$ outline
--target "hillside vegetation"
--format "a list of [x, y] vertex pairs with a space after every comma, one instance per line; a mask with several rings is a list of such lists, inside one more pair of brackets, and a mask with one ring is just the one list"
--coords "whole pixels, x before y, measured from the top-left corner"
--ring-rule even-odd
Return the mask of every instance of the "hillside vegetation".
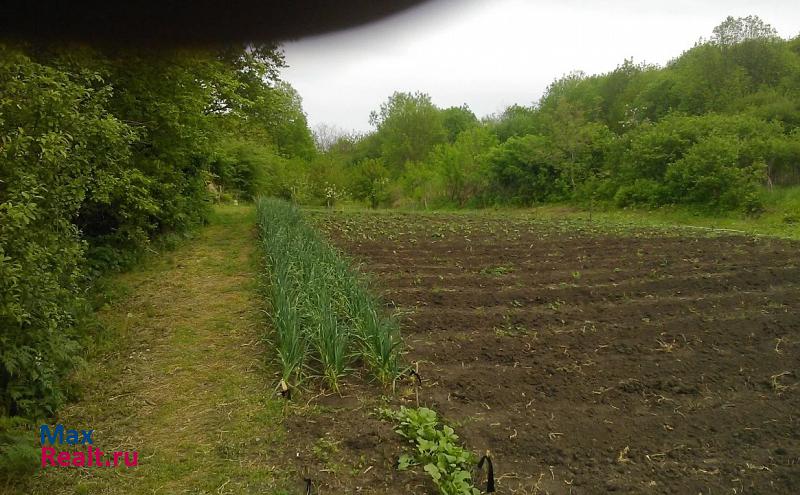
[[[764, 211], [773, 190], [800, 184], [800, 38], [781, 40], [772, 27], [755, 17], [728, 19], [713, 30], [713, 34], [662, 67], [626, 61], [609, 73], [592, 76], [577, 71], [553, 81], [539, 101], [530, 106], [513, 105], [498, 115], [479, 120], [467, 106], [438, 109], [426, 93], [394, 93], [371, 117], [375, 130], [367, 135], [325, 140], [326, 152], [309, 165], [307, 183], [328, 182], [333, 192], [346, 190], [351, 196], [375, 206], [450, 207], [499, 205], [528, 205], [557, 202], [648, 207], [682, 205], [713, 215], [729, 212], [756, 215]], [[787, 214], [787, 223], [798, 219]], [[298, 193], [297, 200], [310, 199]]]

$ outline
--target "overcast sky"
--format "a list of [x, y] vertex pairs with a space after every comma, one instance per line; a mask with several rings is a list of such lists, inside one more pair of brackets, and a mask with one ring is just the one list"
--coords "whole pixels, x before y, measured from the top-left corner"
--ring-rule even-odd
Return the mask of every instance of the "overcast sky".
[[368, 115], [395, 91], [421, 91], [430, 94], [435, 104], [445, 107], [466, 103], [479, 117], [498, 112], [514, 102], [527, 105], [538, 99], [552, 80], [576, 69], [591, 74], [611, 71], [626, 58], [662, 65], [692, 46], [700, 37], [709, 37], [713, 28], [728, 16], [757, 15], [775, 27], [784, 39], [800, 34], [800, 2], [796, 0], [670, 0], [666, 1], [632, 0], [437, 0], [385, 20], [359, 28], [283, 44], [288, 65], [282, 76], [300, 92], [311, 127], [323, 123], [349, 130], [369, 131]]

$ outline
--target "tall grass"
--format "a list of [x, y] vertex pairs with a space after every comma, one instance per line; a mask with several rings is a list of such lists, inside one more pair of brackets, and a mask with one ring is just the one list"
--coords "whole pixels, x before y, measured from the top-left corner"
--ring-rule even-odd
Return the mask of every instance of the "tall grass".
[[289, 383], [300, 383], [308, 376], [320, 376], [332, 389], [338, 389], [340, 379], [358, 365], [364, 366], [383, 383], [390, 383], [397, 376], [400, 341], [399, 327], [393, 319], [380, 311], [379, 301], [369, 293], [364, 282], [351, 268], [349, 264], [304, 221], [298, 209], [286, 202], [270, 198], [261, 198], [256, 202], [261, 246], [265, 254], [264, 279], [267, 283], [275, 345], [283, 380]]

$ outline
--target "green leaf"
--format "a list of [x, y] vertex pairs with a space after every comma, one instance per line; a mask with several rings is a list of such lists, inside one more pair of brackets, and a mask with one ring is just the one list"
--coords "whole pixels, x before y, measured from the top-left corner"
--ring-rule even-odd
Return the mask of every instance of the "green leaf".
[[423, 469], [433, 478], [436, 483], [443, 477], [438, 467], [431, 463], [425, 465]]
[[407, 470], [411, 466], [416, 464], [414, 460], [410, 456], [406, 454], [402, 454], [398, 460], [398, 470]]

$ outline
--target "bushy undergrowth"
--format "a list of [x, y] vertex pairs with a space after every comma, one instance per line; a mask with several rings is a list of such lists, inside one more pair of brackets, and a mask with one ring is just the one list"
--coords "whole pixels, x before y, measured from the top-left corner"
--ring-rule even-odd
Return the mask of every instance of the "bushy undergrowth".
[[397, 375], [400, 346], [399, 327], [393, 319], [381, 312], [378, 300], [367, 291], [365, 282], [351, 270], [349, 264], [306, 223], [297, 207], [279, 199], [261, 198], [256, 201], [260, 239], [266, 265], [262, 276], [269, 299], [274, 338], [283, 380], [289, 383], [298, 383], [311, 374], [322, 377], [335, 390], [341, 377], [360, 363], [383, 383], [390, 383]]
[[41, 455], [34, 426], [28, 421], [19, 417], [0, 417], [0, 486], [5, 486], [23, 473], [28, 473], [37, 470], [37, 462]]

